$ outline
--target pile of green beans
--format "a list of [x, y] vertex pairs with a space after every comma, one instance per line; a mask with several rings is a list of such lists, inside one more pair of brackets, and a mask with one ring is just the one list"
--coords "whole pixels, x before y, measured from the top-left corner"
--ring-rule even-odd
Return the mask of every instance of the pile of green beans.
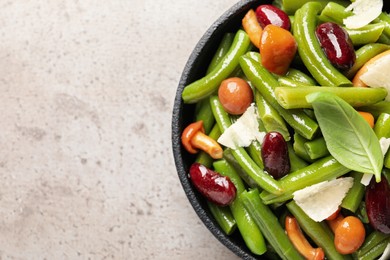
[[[372, 23], [358, 30], [347, 30], [355, 47], [356, 61], [352, 67], [345, 71], [339, 71], [331, 64], [323, 52], [315, 35], [316, 24], [329, 21], [342, 24], [342, 20], [352, 14], [344, 9], [351, 2], [342, 0], [335, 1], [321, 0], [308, 1], [278, 0], [273, 3], [291, 16], [293, 34], [298, 44], [298, 53], [287, 74], [282, 76], [273, 74], [262, 66], [260, 53], [255, 50], [245, 30], [225, 33], [210, 63], [205, 76], [185, 87], [182, 93], [183, 103], [195, 105], [194, 121], [202, 120], [206, 134], [216, 140], [230, 127], [238, 117], [226, 113], [217, 95], [218, 87], [224, 79], [238, 75], [248, 81], [253, 90], [254, 100], [259, 117], [259, 132], [277, 131], [282, 134], [287, 143], [292, 172], [277, 181], [264, 170], [264, 166], [261, 156], [261, 144], [254, 140], [250, 146], [235, 149], [225, 148], [223, 158], [216, 161], [203, 151], [196, 156], [196, 161], [230, 178], [237, 189], [236, 200], [229, 206], [224, 208], [207, 201], [210, 211], [224, 232], [228, 235], [239, 232], [250, 251], [256, 255], [276, 253], [281, 259], [304, 259], [295, 248], [284, 231], [284, 218], [288, 215], [293, 215], [306, 235], [315, 244], [323, 249], [328, 259], [372, 259], [381, 255], [390, 240], [390, 236], [367, 228], [367, 237], [362, 247], [351, 255], [341, 255], [335, 248], [333, 241], [333, 234], [325, 222], [314, 222], [293, 200], [293, 192], [311, 185], [343, 176], [353, 177], [354, 183], [341, 204], [343, 214], [360, 216], [364, 202], [365, 186], [360, 182], [364, 173], [352, 171], [341, 164], [330, 154], [310, 104], [305, 97], [310, 93], [322, 91], [336, 94], [360, 111], [370, 112], [375, 118], [374, 132], [378, 138], [390, 138], [390, 102], [384, 101], [388, 93], [384, 88], [352, 88], [351, 80], [358, 70], [370, 59], [380, 53], [390, 49], [390, 17], [384, 12]], [[386, 153], [384, 163], [386, 175], [390, 166], [390, 153]]]

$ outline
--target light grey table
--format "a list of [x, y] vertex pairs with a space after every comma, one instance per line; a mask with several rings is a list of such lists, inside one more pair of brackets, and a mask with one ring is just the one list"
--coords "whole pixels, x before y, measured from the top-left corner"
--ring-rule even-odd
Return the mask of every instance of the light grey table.
[[0, 198], [0, 259], [231, 259], [237, 258], [216, 240], [199, 220], [187, 200], [176, 175], [171, 148], [171, 116], [174, 97], [181, 72], [194, 46], [205, 31], [236, 0], [143, 0], [85, 1], [73, 0], [34, 1], [16, 0], [0, 0]]

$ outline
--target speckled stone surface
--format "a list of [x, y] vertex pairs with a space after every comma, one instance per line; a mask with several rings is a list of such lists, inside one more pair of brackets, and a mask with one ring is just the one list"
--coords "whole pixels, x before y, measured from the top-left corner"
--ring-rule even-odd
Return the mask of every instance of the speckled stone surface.
[[193, 47], [211, 23], [237, 1], [231, 0], [192, 0], [138, 1], [134, 0], [94, 1], [89, 0], [17, 1], [0, 0], [0, 130], [0, 259], [238, 259], [216, 240], [199, 220], [187, 200], [176, 175], [171, 147], [170, 124], [175, 91], [183, 68]]

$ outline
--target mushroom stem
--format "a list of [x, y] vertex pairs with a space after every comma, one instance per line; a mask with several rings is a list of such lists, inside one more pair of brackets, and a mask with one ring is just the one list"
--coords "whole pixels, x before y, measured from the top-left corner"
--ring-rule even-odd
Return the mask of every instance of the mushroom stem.
[[199, 121], [192, 123], [185, 128], [182, 134], [181, 140], [184, 147], [188, 152], [194, 154], [198, 152], [198, 149], [202, 150], [209, 154], [213, 159], [218, 159], [222, 158], [223, 154], [223, 150], [221, 146], [213, 139], [205, 134], [204, 135], [203, 121]]
[[334, 234], [337, 227], [341, 222], [344, 218], [341, 214], [337, 214], [337, 216], [333, 219], [327, 220], [327, 223], [330, 228], [333, 232]]
[[221, 146], [213, 139], [203, 133], [199, 131], [193, 136], [192, 140], [191, 138], [191, 143], [194, 147], [202, 150], [209, 154], [213, 159], [218, 159], [222, 158], [223, 154], [223, 151]]
[[294, 217], [291, 217], [287, 216], [285, 220], [285, 226], [287, 234], [290, 240], [293, 244], [294, 246], [299, 252], [301, 254], [307, 259], [314, 260], [320, 260], [324, 259], [325, 255], [323, 249], [321, 248], [313, 248], [307, 240], [303, 234], [300, 228], [298, 223]]

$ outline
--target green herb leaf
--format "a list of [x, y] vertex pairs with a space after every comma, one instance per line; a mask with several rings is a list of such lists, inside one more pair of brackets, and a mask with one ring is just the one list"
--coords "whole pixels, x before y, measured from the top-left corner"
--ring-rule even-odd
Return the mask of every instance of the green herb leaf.
[[343, 165], [349, 169], [361, 172], [374, 174], [378, 183], [381, 177], [381, 172], [383, 165], [383, 156], [378, 139], [373, 130], [356, 110], [342, 99], [333, 94], [316, 92], [306, 96], [307, 101], [312, 104], [315, 114], [323, 135], [328, 149], [332, 156]]

